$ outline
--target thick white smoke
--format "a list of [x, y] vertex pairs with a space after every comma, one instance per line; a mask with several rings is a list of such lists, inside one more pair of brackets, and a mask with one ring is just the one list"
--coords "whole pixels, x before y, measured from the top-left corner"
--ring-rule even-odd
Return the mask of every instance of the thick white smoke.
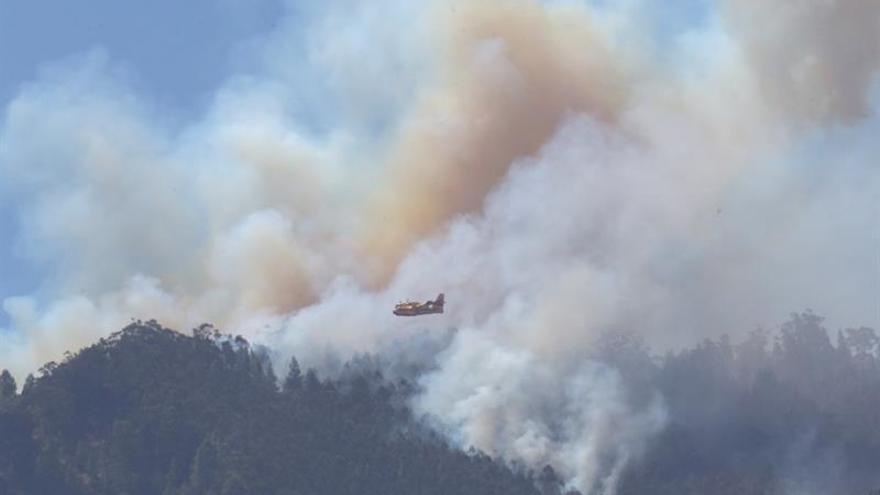
[[[778, 2], [777, 15], [755, 15], [757, 1], [727, 0], [704, 27], [682, 35], [663, 58], [675, 67], [655, 65], [639, 42], [640, 21], [626, 17], [632, 10], [598, 12], [577, 2], [487, 1], [477, 2], [350, 2], [315, 9], [242, 50], [256, 60], [220, 88], [203, 119], [183, 125], [171, 123], [132, 92], [99, 51], [51, 68], [7, 106], [0, 141], [3, 193], [16, 201], [23, 226], [19, 246], [52, 273], [41, 293], [4, 301], [13, 325], [0, 342], [0, 364], [20, 376], [125, 324], [131, 318], [155, 319], [181, 330], [209, 321], [272, 347], [280, 369], [290, 355], [331, 372], [333, 359], [359, 352], [400, 353], [432, 363], [414, 404], [459, 442], [538, 467], [550, 463], [580, 490], [613, 492], [617, 477], [665, 424], [663, 398], [633, 400], [616, 370], [586, 358], [596, 337], [606, 331], [637, 331], [654, 346], [670, 347], [708, 336], [748, 330], [809, 306], [842, 324], [878, 324], [878, 173], [875, 110], [879, 8], [867, 1]], [[389, 310], [401, 298], [427, 299], [443, 291], [449, 300], [445, 315], [411, 320], [393, 317]], [[440, 345], [423, 345], [423, 334], [435, 335]]]

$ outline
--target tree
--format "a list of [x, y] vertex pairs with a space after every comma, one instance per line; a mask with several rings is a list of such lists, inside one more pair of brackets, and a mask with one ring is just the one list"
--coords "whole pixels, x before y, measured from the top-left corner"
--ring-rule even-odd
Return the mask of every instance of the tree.
[[853, 356], [874, 356], [878, 345], [880, 341], [874, 329], [867, 327], [847, 328], [843, 334], [843, 340], [848, 347]]
[[24, 395], [28, 393], [32, 389], [36, 382], [36, 380], [33, 374], [28, 374], [23, 385], [21, 393]]
[[204, 340], [217, 339], [219, 336], [219, 332], [212, 324], [205, 323], [197, 327], [192, 330], [193, 337]]
[[12, 397], [16, 394], [17, 390], [17, 385], [13, 377], [8, 371], [4, 369], [0, 375], [0, 400], [8, 399]]
[[303, 385], [306, 392], [312, 394], [319, 392], [321, 389], [321, 383], [317, 376], [317, 372], [311, 368], [307, 370], [305, 377], [303, 381]]
[[283, 391], [286, 393], [294, 393], [300, 391], [303, 385], [301, 369], [298, 362], [295, 357], [291, 357], [288, 369], [288, 371], [283, 384]]
[[41, 377], [49, 376], [57, 369], [58, 365], [55, 361], [51, 361], [41, 366], [38, 371]]

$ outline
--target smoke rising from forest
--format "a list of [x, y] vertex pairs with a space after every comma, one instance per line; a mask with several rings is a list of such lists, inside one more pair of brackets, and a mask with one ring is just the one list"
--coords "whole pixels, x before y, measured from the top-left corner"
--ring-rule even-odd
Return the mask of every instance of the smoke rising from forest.
[[[660, 350], [781, 321], [789, 311], [812, 307], [840, 325], [878, 324], [878, 219], [877, 118], [880, 4], [850, 0], [774, 3], [722, 0], [704, 23], [655, 44], [645, 36], [647, 1], [602, 8], [581, 3], [489, 0], [480, 2], [349, 2], [307, 9], [281, 23], [275, 32], [242, 48], [249, 61], [217, 91], [203, 115], [191, 122], [174, 122], [132, 90], [124, 74], [100, 50], [48, 68], [6, 107], [0, 142], [1, 191], [19, 205], [22, 233], [17, 246], [51, 274], [39, 293], [3, 301], [13, 327], [0, 344], [1, 363], [20, 376], [139, 317], [184, 330], [207, 320], [272, 348], [279, 367], [293, 353], [308, 365], [331, 372], [333, 357], [370, 352], [433, 363], [419, 379], [423, 392], [414, 404], [462, 443], [536, 466], [551, 463], [579, 490], [613, 487], [622, 470], [664, 426], [668, 412], [659, 393], [634, 402], [617, 370], [585, 357], [605, 332], [633, 331]], [[445, 316], [411, 320], [396, 319], [389, 311], [400, 298], [430, 299], [442, 290], [449, 301]], [[421, 334], [436, 335], [441, 344], [407, 348]]]

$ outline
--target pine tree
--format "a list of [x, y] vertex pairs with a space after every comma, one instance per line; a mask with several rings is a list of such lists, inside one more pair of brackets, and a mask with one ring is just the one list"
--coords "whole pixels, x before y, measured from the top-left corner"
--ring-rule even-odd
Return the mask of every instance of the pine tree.
[[13, 397], [16, 393], [17, 389], [17, 385], [13, 377], [8, 371], [4, 369], [0, 375], [0, 400], [4, 400]]
[[290, 361], [288, 371], [283, 384], [283, 391], [286, 393], [295, 393], [301, 390], [303, 385], [301, 369], [298, 362], [295, 357], [292, 357]]

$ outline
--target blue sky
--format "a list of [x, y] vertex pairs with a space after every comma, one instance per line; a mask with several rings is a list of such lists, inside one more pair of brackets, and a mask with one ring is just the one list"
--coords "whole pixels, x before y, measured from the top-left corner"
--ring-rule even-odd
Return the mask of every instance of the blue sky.
[[271, 28], [281, 16], [282, 6], [278, 0], [258, 0], [247, 2], [240, 0], [194, 0], [183, 2], [160, 0], [149, 2], [119, 2], [111, 0], [90, 0], [82, 2], [70, 2], [62, 0], [0, 0], [0, 99], [7, 101], [22, 83], [34, 79], [43, 65], [95, 48], [106, 49], [111, 59], [126, 65], [133, 73], [132, 79], [141, 90], [161, 102], [176, 107], [189, 107], [200, 102], [224, 75], [229, 67], [229, 53], [237, 43]]

